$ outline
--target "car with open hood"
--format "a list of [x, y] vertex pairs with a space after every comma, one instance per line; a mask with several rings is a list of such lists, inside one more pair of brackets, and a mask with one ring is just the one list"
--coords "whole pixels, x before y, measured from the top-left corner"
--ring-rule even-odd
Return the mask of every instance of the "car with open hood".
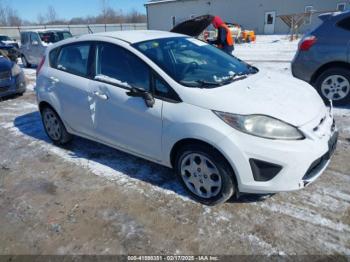
[[19, 57], [19, 47], [17, 42], [6, 35], [0, 35], [0, 50], [2, 55], [7, 57], [11, 60], [15, 62], [17, 62], [17, 58]]
[[318, 94], [309, 84], [291, 77], [258, 69], [206, 43], [183, 34], [148, 30], [136, 31], [108, 32], [77, 37], [49, 46], [38, 68], [36, 95], [46, 133], [56, 145], [68, 143], [74, 134], [96, 141], [174, 169], [184, 187], [196, 199], [202, 203], [211, 205], [221, 203], [240, 193], [272, 193], [302, 189], [319, 177], [328, 165], [336, 146], [338, 136], [331, 108], [327, 108]]

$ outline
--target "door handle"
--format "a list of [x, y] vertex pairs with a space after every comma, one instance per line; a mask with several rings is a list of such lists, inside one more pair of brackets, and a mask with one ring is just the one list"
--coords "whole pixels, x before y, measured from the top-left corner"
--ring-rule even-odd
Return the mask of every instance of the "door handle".
[[102, 94], [97, 91], [95, 91], [94, 94], [95, 96], [103, 100], [108, 100], [108, 96], [106, 94]]
[[59, 81], [59, 79], [55, 77], [51, 76], [50, 79], [52, 82], [53, 83], [58, 83]]

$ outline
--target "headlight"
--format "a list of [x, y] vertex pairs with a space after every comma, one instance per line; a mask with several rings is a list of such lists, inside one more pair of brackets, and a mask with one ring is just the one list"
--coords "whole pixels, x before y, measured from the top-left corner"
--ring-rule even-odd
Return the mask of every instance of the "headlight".
[[277, 119], [270, 117], [262, 115], [239, 115], [221, 112], [212, 111], [226, 123], [232, 127], [242, 132], [263, 138], [285, 140], [299, 140], [305, 138], [301, 132], [295, 127]]
[[14, 64], [11, 70], [11, 73], [13, 77], [14, 77], [20, 74], [21, 72], [21, 68], [16, 64]]

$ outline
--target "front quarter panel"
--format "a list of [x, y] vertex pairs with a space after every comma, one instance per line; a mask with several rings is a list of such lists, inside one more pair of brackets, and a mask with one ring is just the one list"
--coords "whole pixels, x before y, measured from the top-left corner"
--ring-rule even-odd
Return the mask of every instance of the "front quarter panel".
[[196, 139], [207, 143], [213, 146], [220, 151], [219, 144], [224, 138], [232, 132], [232, 128], [225, 123], [210, 110], [202, 108], [185, 103], [174, 103], [164, 102], [163, 109], [163, 130], [162, 141], [163, 161], [164, 165], [171, 167], [171, 162], [170, 155], [172, 149], [176, 143], [184, 139]]

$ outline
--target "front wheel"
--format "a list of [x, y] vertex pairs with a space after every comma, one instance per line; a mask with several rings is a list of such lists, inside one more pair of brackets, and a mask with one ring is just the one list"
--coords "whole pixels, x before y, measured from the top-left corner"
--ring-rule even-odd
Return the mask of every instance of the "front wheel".
[[199, 202], [208, 205], [216, 205], [227, 201], [234, 193], [236, 188], [235, 185], [234, 175], [231, 168], [227, 162], [218, 151], [211, 147], [199, 144], [194, 144], [185, 146], [178, 152], [176, 160], [176, 171], [182, 183], [191, 196]]
[[342, 68], [330, 68], [322, 73], [317, 79], [315, 84], [318, 91], [321, 96], [325, 101], [332, 100], [334, 105], [344, 105], [350, 102], [350, 71], [346, 69]]
[[55, 144], [59, 145], [63, 145], [71, 141], [72, 137], [67, 131], [63, 123], [55, 111], [49, 107], [45, 107], [41, 112], [42, 116], [43, 124], [46, 132], [49, 137]]

